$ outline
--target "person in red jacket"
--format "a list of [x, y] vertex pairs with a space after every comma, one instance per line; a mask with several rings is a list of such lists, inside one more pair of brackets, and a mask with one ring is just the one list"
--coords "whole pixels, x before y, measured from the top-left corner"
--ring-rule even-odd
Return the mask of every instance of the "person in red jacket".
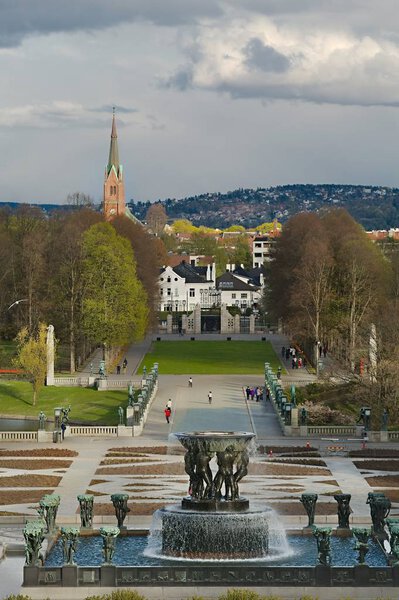
[[168, 406], [166, 406], [164, 410], [165, 417], [168, 424], [170, 423], [171, 412], [171, 408]]

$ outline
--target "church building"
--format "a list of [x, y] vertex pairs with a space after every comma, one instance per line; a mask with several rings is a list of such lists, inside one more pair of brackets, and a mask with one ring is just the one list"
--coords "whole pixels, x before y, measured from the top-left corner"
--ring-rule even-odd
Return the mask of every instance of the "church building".
[[117, 216], [126, 214], [125, 192], [123, 174], [123, 168], [119, 161], [118, 139], [117, 134], [115, 114], [115, 109], [113, 109], [111, 136], [108, 164], [105, 170], [103, 197], [103, 209], [106, 219], [109, 220]]

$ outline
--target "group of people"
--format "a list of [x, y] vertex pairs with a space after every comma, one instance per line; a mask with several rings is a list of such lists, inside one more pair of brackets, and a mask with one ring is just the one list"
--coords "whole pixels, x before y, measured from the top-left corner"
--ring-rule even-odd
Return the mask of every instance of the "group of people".
[[172, 401], [173, 400], [169, 399], [165, 407], [164, 412], [165, 418], [168, 425], [170, 423], [170, 419], [172, 412]]
[[297, 349], [292, 345], [288, 347], [283, 346], [281, 350], [281, 357], [287, 361], [291, 358], [291, 365], [292, 369], [298, 369], [306, 366], [306, 359], [303, 355], [299, 354]]
[[[127, 357], [125, 357], [122, 364], [123, 373], [126, 373], [128, 362], [126, 358]], [[116, 369], [117, 375], [120, 375], [121, 373], [121, 366], [119, 365], [117, 365]]]
[[251, 387], [247, 385], [244, 391], [247, 400], [254, 400], [257, 402], [261, 401], [261, 400], [263, 396], [263, 389], [259, 386]]

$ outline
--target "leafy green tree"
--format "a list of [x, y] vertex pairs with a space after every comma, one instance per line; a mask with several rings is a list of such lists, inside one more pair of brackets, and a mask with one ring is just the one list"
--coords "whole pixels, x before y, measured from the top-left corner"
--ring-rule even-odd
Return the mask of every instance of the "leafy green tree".
[[32, 404], [35, 406], [41, 389], [44, 385], [47, 367], [47, 347], [46, 343], [47, 337], [47, 328], [44, 323], [40, 323], [37, 332], [30, 334], [27, 327], [22, 328], [18, 334], [16, 339], [17, 343], [17, 354], [14, 360], [14, 364], [24, 370], [28, 377], [33, 387], [33, 399]]
[[244, 236], [239, 236], [237, 240], [235, 240], [235, 247], [232, 252], [230, 256], [230, 261], [238, 266], [243, 264], [245, 268], [250, 268], [252, 265], [252, 256], [247, 236], [243, 235]]
[[109, 358], [108, 351], [113, 347], [121, 346], [143, 337], [147, 324], [148, 310], [146, 293], [136, 274], [136, 263], [131, 245], [127, 239], [117, 234], [113, 226], [108, 223], [98, 223], [85, 232], [83, 244], [84, 260], [83, 272], [86, 283], [83, 305], [83, 327], [89, 339], [104, 346], [106, 362]]

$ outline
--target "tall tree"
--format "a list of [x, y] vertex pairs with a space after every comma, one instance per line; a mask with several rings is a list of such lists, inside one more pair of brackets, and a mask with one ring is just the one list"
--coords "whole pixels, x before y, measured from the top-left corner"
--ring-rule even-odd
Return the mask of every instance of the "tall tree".
[[105, 359], [109, 362], [109, 350], [113, 347], [117, 347], [128, 343], [143, 336], [146, 328], [148, 315], [147, 298], [145, 291], [136, 274], [136, 263], [130, 243], [127, 239], [117, 234], [113, 226], [108, 223], [98, 223], [85, 232], [83, 245], [84, 257], [84, 276], [87, 282], [83, 302], [83, 327], [89, 338], [94, 342], [103, 344], [105, 351]]
[[27, 327], [22, 328], [16, 339], [17, 343], [17, 355], [14, 362], [19, 367], [23, 369], [32, 385], [33, 391], [33, 405], [35, 406], [41, 389], [44, 384], [46, 374], [47, 362], [47, 348], [46, 344], [47, 336], [47, 328], [44, 323], [40, 323], [36, 332], [30, 333]]
[[158, 202], [151, 205], [148, 209], [146, 215], [146, 221], [148, 226], [155, 235], [159, 236], [163, 231], [167, 222], [167, 215], [164, 206]]
[[83, 276], [83, 234], [90, 226], [102, 220], [102, 215], [88, 208], [70, 213], [60, 213], [52, 218], [50, 225], [50, 241], [47, 261], [50, 273], [48, 290], [52, 299], [51, 305], [47, 308], [50, 321], [55, 324], [58, 337], [69, 345], [69, 351], [70, 373], [76, 372], [76, 353], [78, 344], [81, 338], [82, 302], [85, 286], [85, 280]]
[[381, 301], [386, 295], [388, 291], [389, 271], [389, 264], [378, 247], [373, 244], [364, 231], [345, 210], [337, 210], [326, 214], [323, 219], [326, 229], [329, 233], [335, 261], [334, 276], [334, 284], [337, 303], [340, 308], [340, 322], [338, 327], [341, 331], [341, 336], [347, 340], [347, 356], [351, 372], [355, 371], [356, 363], [364, 352], [360, 331], [360, 326], [365, 329], [364, 340], [368, 346], [370, 324], [374, 318], [375, 312]]
[[140, 225], [132, 221], [125, 216], [118, 216], [112, 222], [112, 224], [118, 234], [128, 239], [132, 247], [137, 264], [137, 275], [143, 286], [147, 295], [149, 311], [148, 322], [149, 326], [154, 326], [157, 322], [157, 317], [159, 290], [158, 282], [159, 268], [165, 264], [167, 255], [163, 243], [161, 239], [150, 234]]

